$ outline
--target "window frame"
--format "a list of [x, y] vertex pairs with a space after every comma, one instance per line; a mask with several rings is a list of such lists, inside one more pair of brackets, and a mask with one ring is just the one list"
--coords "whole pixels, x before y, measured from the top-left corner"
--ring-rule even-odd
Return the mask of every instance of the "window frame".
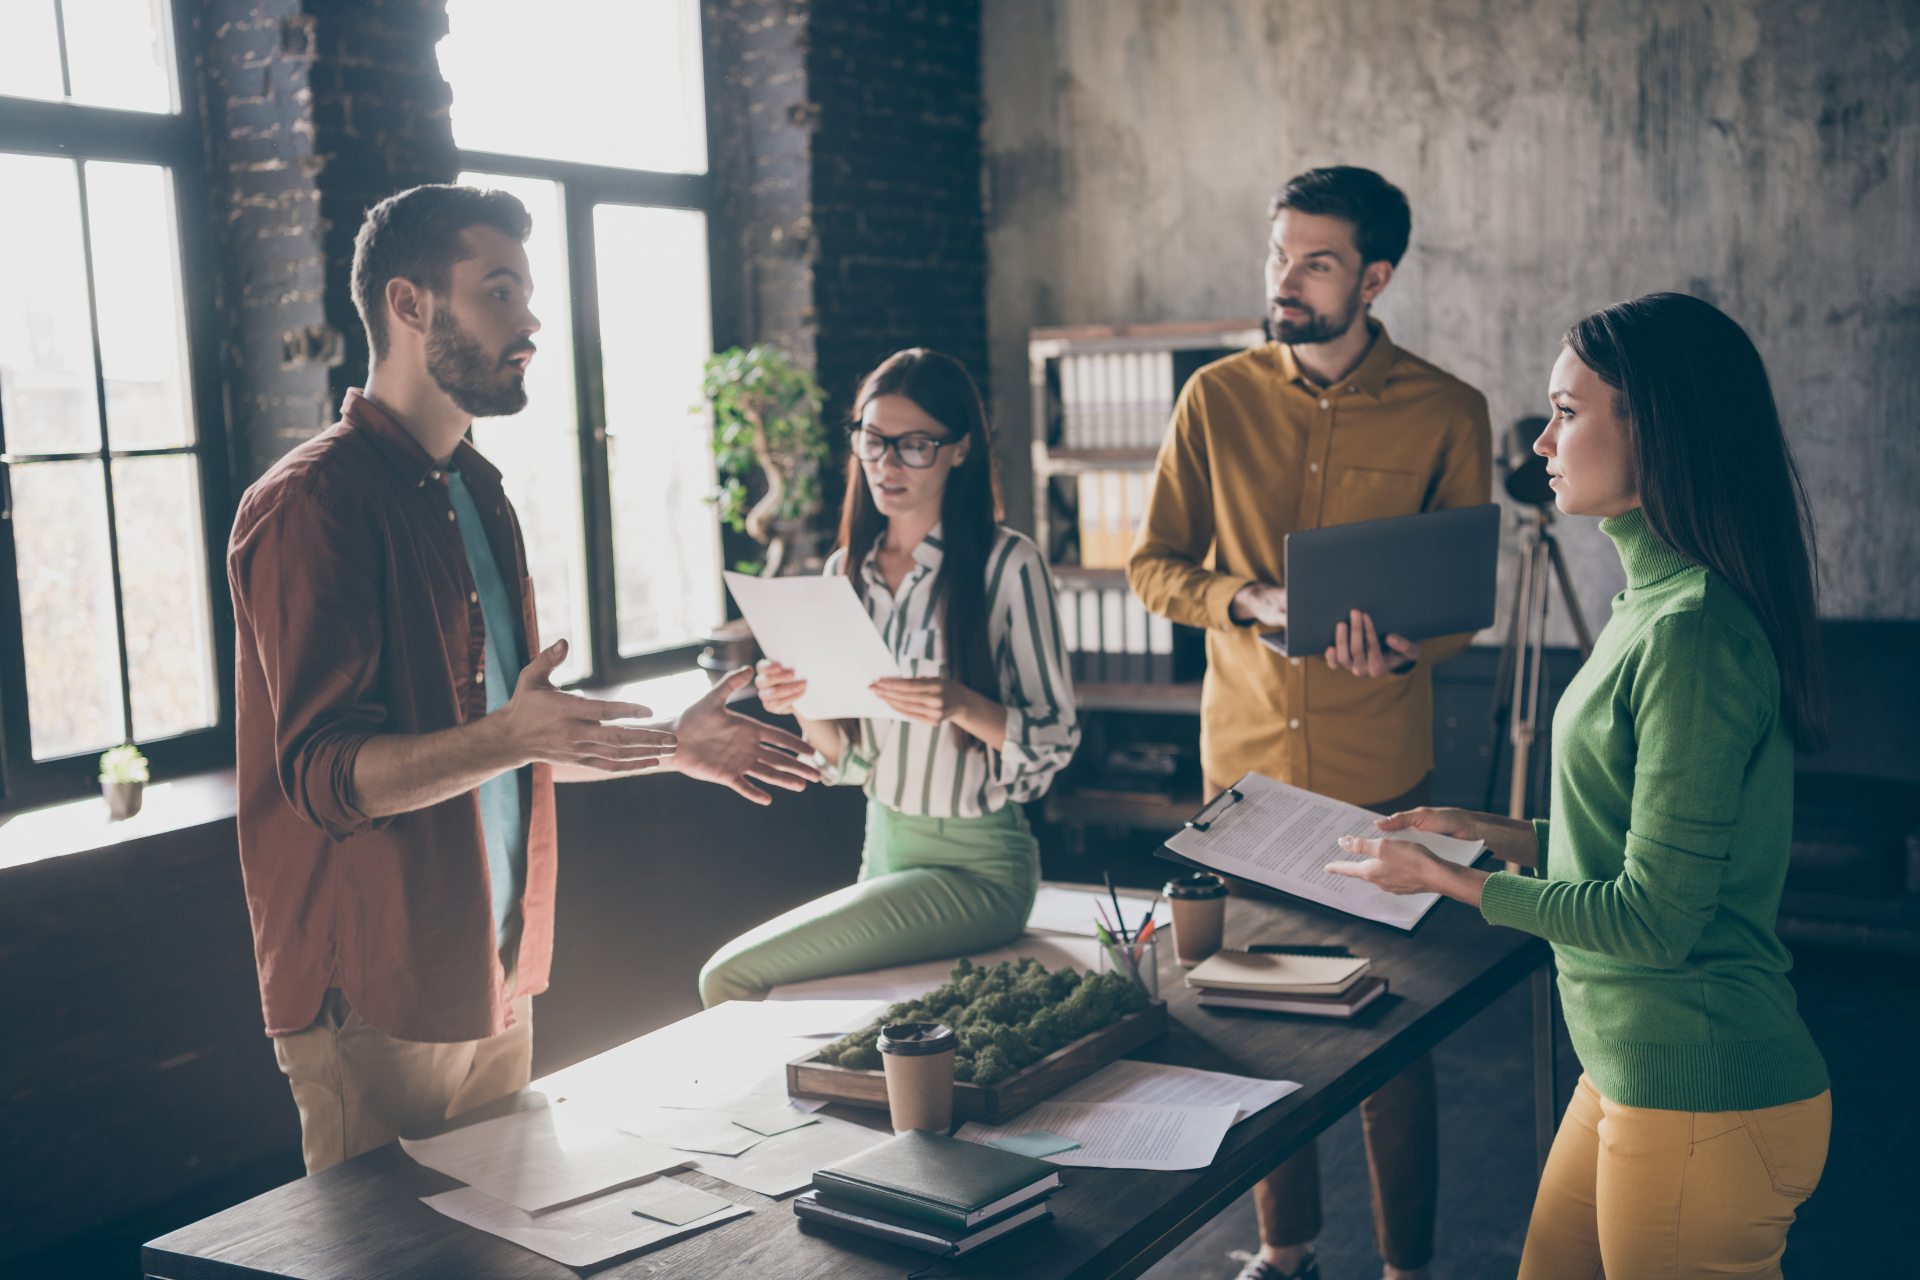
[[[601, 340], [593, 216], [596, 205], [608, 204], [701, 211], [706, 217], [709, 296], [717, 299], [721, 282], [715, 273], [715, 186], [711, 172], [696, 174], [633, 170], [464, 149], [459, 154], [462, 171], [551, 181], [557, 184], [563, 216], [570, 293], [576, 404], [589, 627], [589, 671], [567, 687], [605, 687], [691, 669], [707, 639], [626, 656], [620, 655], [603, 354]], [[710, 308], [710, 347], [720, 350], [716, 306]]]
[[[86, 161], [150, 164], [167, 168], [173, 200], [193, 442], [189, 448], [111, 450], [110, 426], [103, 415], [103, 448], [69, 455], [24, 454], [20, 457], [102, 459], [191, 453], [199, 484], [217, 718], [207, 729], [139, 742], [155, 782], [234, 763], [233, 619], [224, 562], [231, 512], [231, 485], [215, 289], [218, 261], [212, 222], [210, 164], [194, 96], [185, 91], [197, 74], [196, 61], [174, 3], [162, 3], [174, 60], [175, 110], [158, 113], [0, 96], [0, 152]], [[38, 761], [32, 755], [22, 613], [12, 514], [12, 455], [0, 450], [0, 814], [97, 793], [97, 752]], [[117, 554], [112, 566], [124, 716], [127, 710], [127, 653]]]

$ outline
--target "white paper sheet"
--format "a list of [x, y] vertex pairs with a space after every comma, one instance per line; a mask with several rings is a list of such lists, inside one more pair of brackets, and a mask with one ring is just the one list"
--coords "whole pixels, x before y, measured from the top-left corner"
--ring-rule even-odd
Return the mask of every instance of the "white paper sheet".
[[469, 1186], [422, 1199], [423, 1203], [446, 1216], [495, 1235], [561, 1263], [576, 1268], [593, 1266], [618, 1255], [681, 1238], [752, 1212], [737, 1205], [678, 1226], [634, 1215], [632, 1211], [644, 1198], [635, 1188], [614, 1192], [546, 1213], [530, 1214]]
[[[915, 999], [945, 983], [959, 956], [911, 965], [783, 985], [770, 990], [767, 1003], [861, 998], [891, 1003]], [[1090, 939], [1025, 933], [1010, 946], [969, 956], [975, 965], [986, 966], [1032, 956], [1051, 972], [1067, 966], [1090, 972], [1097, 968], [1098, 944]]]
[[1048, 1162], [1066, 1166], [1135, 1169], [1166, 1171], [1202, 1168], [1209, 1165], [1239, 1111], [1235, 1105], [1200, 1107], [1106, 1103], [1064, 1103], [1052, 1100], [1037, 1104], [1005, 1125], [991, 1126], [969, 1121], [955, 1135], [962, 1140], [984, 1143], [1035, 1129], [1044, 1129], [1079, 1143], [1079, 1148], [1045, 1157]]
[[[1039, 889], [1026, 926], [1030, 929], [1094, 938], [1099, 909], [1111, 917], [1114, 907], [1108, 895], [1044, 885]], [[1152, 899], [1121, 894], [1119, 900], [1126, 918], [1124, 927], [1130, 931], [1139, 926]], [[1162, 898], [1154, 908], [1154, 918], [1162, 930], [1172, 926], [1171, 905]]]
[[544, 1078], [539, 1085], [548, 1095], [590, 1102], [610, 1123], [631, 1131], [645, 1128], [630, 1122], [629, 1113], [667, 1106], [715, 1111], [759, 1109], [786, 1097], [785, 1063], [819, 1049], [822, 1035], [838, 1035], [869, 1024], [881, 1009], [875, 999], [819, 1002], [810, 1007], [739, 1001], [722, 1004]]
[[891, 1139], [891, 1130], [874, 1130], [830, 1116], [820, 1116], [819, 1123], [771, 1137], [736, 1157], [699, 1155], [691, 1163], [701, 1171], [746, 1189], [777, 1198], [810, 1186], [815, 1170]]
[[400, 1139], [403, 1148], [416, 1162], [455, 1178], [519, 1210], [534, 1213], [563, 1205], [687, 1164], [687, 1154], [618, 1131], [588, 1109], [551, 1105], [474, 1124], [425, 1140]]
[[789, 668], [807, 682], [807, 692], [795, 703], [798, 713], [816, 720], [847, 718], [902, 719], [869, 689], [873, 680], [904, 675], [844, 575], [817, 575], [766, 579], [726, 571], [724, 577], [764, 654]]
[[[1374, 813], [1284, 784], [1251, 772], [1233, 786], [1243, 799], [1231, 803], [1224, 795], [1206, 810], [1207, 831], [1189, 826], [1166, 841], [1169, 848], [1205, 866], [1374, 921], [1409, 930], [1437, 903], [1439, 894], [1391, 895], [1365, 881], [1325, 871], [1327, 863], [1356, 860], [1336, 843], [1341, 835], [1381, 838]], [[1464, 867], [1484, 851], [1484, 844], [1424, 832], [1400, 831], [1390, 835], [1422, 844], [1442, 859]]]
[[1231, 1105], [1237, 1108], [1234, 1125], [1302, 1087], [1297, 1082], [1259, 1079], [1177, 1066], [1120, 1059], [1051, 1098], [1056, 1103], [1108, 1103], [1210, 1107]]

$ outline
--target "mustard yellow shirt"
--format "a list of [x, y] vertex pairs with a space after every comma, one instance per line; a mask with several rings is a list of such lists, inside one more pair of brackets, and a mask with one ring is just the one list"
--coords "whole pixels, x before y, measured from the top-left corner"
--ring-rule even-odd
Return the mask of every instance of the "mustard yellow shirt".
[[1370, 321], [1376, 338], [1361, 364], [1342, 382], [1322, 389], [1304, 374], [1287, 345], [1272, 343], [1205, 366], [1184, 387], [1158, 458], [1147, 514], [1129, 562], [1129, 584], [1148, 609], [1183, 624], [1206, 628], [1209, 665], [1202, 694], [1202, 764], [1209, 781], [1228, 785], [1250, 770], [1351, 803], [1374, 804], [1407, 793], [1433, 768], [1431, 667], [1465, 648], [1470, 635], [1423, 640], [1421, 661], [1406, 674], [1364, 677], [1329, 667], [1321, 657], [1288, 659], [1258, 642], [1265, 627], [1237, 625], [1228, 612], [1233, 595], [1251, 581], [1284, 586], [1284, 537], [1294, 531], [1487, 503], [1490, 499], [1491, 437], [1486, 399], [1478, 390], [1393, 344], [1382, 326]]

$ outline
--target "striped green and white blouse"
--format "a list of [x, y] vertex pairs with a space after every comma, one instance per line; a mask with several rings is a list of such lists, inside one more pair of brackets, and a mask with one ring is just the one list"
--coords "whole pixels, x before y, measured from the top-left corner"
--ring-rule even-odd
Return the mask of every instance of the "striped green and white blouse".
[[[828, 784], [863, 785], [868, 796], [907, 816], [976, 818], [1000, 810], [1009, 800], [1028, 802], [1041, 797], [1080, 740], [1074, 698], [1058, 621], [1053, 583], [1042, 556], [1029, 538], [1001, 525], [987, 563], [988, 639], [998, 672], [999, 699], [1008, 709], [1007, 738], [1002, 751], [961, 750], [950, 725], [933, 726], [902, 720], [862, 720], [859, 742], [848, 747], [838, 768], [818, 756], [814, 761]], [[931, 615], [934, 580], [943, 558], [938, 524], [914, 551], [916, 566], [902, 582], [897, 596], [889, 590], [871, 551], [862, 567], [868, 612], [906, 675], [927, 677], [945, 672], [945, 649], [940, 618]], [[824, 573], [841, 573], [844, 548], [828, 559]]]

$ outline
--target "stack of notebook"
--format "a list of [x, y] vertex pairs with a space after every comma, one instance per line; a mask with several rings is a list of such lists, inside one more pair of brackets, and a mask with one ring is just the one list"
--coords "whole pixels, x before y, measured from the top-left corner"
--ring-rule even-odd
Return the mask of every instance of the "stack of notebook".
[[956, 1257], [1050, 1214], [1046, 1199], [1060, 1185], [1059, 1168], [1041, 1160], [924, 1131], [912, 1130], [815, 1172], [812, 1189], [795, 1199], [795, 1212], [801, 1218], [885, 1239], [928, 1253]]
[[1200, 964], [1187, 975], [1187, 984], [1199, 989], [1198, 1003], [1204, 1006], [1247, 1009], [1340, 1018], [1349, 1018], [1388, 990], [1385, 979], [1368, 975], [1369, 960], [1364, 957], [1236, 952], [1223, 950]]

